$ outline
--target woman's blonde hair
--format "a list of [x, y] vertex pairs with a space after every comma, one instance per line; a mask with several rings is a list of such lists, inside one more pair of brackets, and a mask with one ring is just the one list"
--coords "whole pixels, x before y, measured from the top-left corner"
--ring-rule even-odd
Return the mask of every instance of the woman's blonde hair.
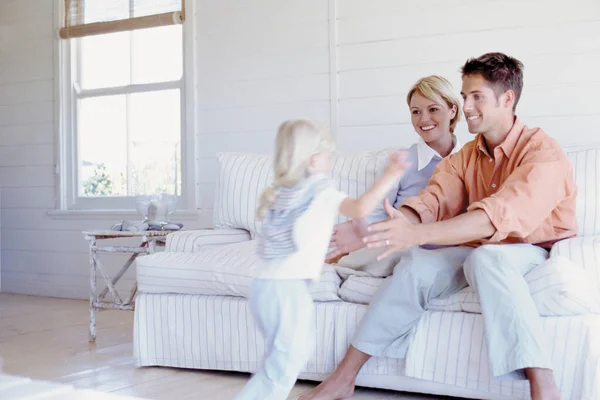
[[273, 160], [274, 174], [274, 179], [271, 185], [264, 190], [260, 198], [256, 218], [263, 220], [276, 198], [276, 187], [293, 187], [300, 181], [310, 175], [310, 162], [313, 155], [321, 152], [334, 150], [334, 141], [329, 131], [316, 122], [298, 119], [285, 121], [279, 127], [276, 139], [275, 155]]
[[449, 108], [456, 107], [456, 114], [450, 122], [450, 132], [453, 133], [456, 126], [460, 119], [460, 102], [458, 98], [453, 92], [453, 88], [450, 82], [444, 78], [436, 75], [432, 75], [419, 79], [410, 89], [407, 96], [407, 103], [410, 108], [410, 103], [412, 96], [416, 93], [432, 101], [438, 101], [441, 99], [447, 104]]

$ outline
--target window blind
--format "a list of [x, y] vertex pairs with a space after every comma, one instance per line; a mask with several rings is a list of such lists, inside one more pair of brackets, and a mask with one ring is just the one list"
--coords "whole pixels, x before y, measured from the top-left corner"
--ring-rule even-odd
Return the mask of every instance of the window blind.
[[64, 39], [73, 38], [131, 30], [149, 28], [183, 23], [185, 19], [185, 0], [65, 0], [65, 18], [64, 25], [59, 32], [59, 36]]

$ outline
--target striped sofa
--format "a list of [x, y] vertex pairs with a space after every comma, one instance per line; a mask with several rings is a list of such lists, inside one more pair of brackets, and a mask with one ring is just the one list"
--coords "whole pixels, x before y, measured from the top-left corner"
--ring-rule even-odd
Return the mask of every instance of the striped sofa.
[[[256, 238], [260, 232], [260, 223], [253, 217], [260, 191], [271, 181], [271, 162], [269, 157], [251, 154], [218, 154], [218, 172], [214, 211], [214, 230], [183, 231], [168, 235], [166, 251], [139, 258], [137, 263], [138, 293], [135, 312], [134, 353], [138, 366], [157, 366], [253, 372], [262, 360], [264, 343], [251, 318], [246, 299], [251, 279], [246, 270], [256, 261]], [[528, 280], [543, 319], [544, 329], [549, 335], [556, 379], [566, 399], [598, 399], [600, 395], [600, 304], [583, 304], [578, 294], [584, 288], [598, 292], [600, 279], [600, 145], [566, 149], [574, 168], [579, 191], [577, 206], [578, 210], [579, 236], [556, 243], [551, 254], [567, 261], [562, 270], [547, 268]], [[502, 399], [529, 399], [528, 382], [521, 380], [500, 380], [490, 377], [482, 321], [475, 294], [467, 290], [433, 304], [413, 332], [406, 359], [371, 358], [363, 367], [357, 379], [357, 385], [396, 390], [473, 398]], [[316, 348], [301, 378], [319, 381], [329, 375], [341, 360], [381, 278], [351, 276], [342, 278], [334, 266], [325, 266], [320, 284], [313, 289], [316, 313]], [[332, 175], [340, 189], [354, 196], [363, 193], [385, 166], [387, 151], [336, 156]]]

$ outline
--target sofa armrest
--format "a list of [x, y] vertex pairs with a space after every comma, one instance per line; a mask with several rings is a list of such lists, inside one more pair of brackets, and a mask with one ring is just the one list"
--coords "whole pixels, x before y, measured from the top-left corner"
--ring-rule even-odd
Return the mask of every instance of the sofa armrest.
[[588, 236], [581, 236], [562, 240], [554, 244], [550, 253], [551, 256], [564, 256], [591, 273], [598, 278], [598, 282], [600, 283], [600, 235], [590, 235]]
[[167, 235], [165, 250], [167, 252], [196, 252], [206, 246], [211, 246], [220, 245], [243, 242], [251, 239], [249, 231], [238, 229], [219, 229], [215, 230], [209, 229], [185, 231], [175, 232]]

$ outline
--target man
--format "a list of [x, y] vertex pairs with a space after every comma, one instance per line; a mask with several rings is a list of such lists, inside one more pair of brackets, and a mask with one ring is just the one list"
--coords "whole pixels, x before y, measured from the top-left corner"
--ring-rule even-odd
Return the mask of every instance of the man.
[[[385, 206], [391, 219], [368, 227], [370, 234], [363, 240], [369, 248], [388, 248], [379, 259], [396, 252], [405, 251], [392, 276], [387, 279], [373, 300], [346, 355], [332, 376], [300, 399], [324, 400], [349, 398], [354, 390], [355, 378], [363, 364], [372, 356], [406, 357], [408, 333], [417, 323], [431, 299], [448, 296], [470, 285], [476, 289], [480, 301], [487, 340], [491, 375], [497, 377], [513, 374], [524, 375], [530, 382], [533, 400], [559, 399], [560, 395], [552, 373], [552, 367], [539, 316], [523, 276], [546, 259], [551, 245], [559, 240], [576, 235], [575, 199], [576, 191], [572, 169], [561, 147], [540, 129], [528, 129], [514, 113], [522, 90], [522, 62], [501, 53], [490, 53], [469, 61], [462, 67], [464, 111], [469, 131], [478, 135], [461, 150], [440, 162], [427, 187], [418, 196], [407, 199], [397, 211], [386, 202]], [[429, 251], [419, 246], [426, 245], [461, 245]]]

